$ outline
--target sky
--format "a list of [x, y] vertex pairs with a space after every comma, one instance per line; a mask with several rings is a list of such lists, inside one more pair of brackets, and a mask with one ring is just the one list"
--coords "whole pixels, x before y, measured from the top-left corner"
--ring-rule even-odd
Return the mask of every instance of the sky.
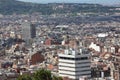
[[42, 3], [59, 3], [61, 2], [64, 3], [62, 2], [67, 3], [92, 3], [105, 4], [120, 4], [120, 0], [18, 0], [21, 1], [29, 2]]

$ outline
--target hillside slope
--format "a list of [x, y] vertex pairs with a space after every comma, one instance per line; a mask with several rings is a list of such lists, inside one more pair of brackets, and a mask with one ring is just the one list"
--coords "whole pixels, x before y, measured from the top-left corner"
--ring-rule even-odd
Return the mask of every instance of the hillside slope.
[[100, 12], [102, 13], [109, 12], [114, 12], [109, 10], [114, 8], [116, 7], [109, 7], [96, 4], [82, 4], [72, 3], [74, 4], [70, 3], [63, 3], [65, 4], [61, 3], [57, 3], [43, 4], [30, 3], [17, 1], [18, 0], [0, 0], [0, 14], [14, 14], [12, 13], [20, 14], [24, 14], [28, 13], [39, 12], [44, 15], [47, 15], [55, 13], [61, 13], [59, 14], [64, 13], [72, 13], [83, 12], [87, 12], [85, 13], [90, 12], [96, 13]]

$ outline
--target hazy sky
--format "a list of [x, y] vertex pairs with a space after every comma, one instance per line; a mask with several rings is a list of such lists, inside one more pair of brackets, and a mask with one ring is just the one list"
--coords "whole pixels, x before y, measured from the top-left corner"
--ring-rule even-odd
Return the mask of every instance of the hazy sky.
[[18, 0], [21, 1], [31, 2], [42, 3], [50, 3], [57, 2], [55, 3], [59, 2], [57, 3], [62, 2], [76, 3], [93, 3], [106, 4], [120, 4], [120, 0]]

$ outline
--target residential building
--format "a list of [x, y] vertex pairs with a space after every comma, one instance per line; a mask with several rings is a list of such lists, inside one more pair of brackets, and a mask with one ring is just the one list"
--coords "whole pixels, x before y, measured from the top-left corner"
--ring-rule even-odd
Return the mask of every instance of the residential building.
[[58, 53], [59, 61], [58, 59], [59, 63], [58, 65], [59, 71], [58, 69], [59, 73], [59, 76], [66, 77], [67, 77], [74, 80], [79, 80], [79, 78], [85, 76], [83, 77], [87, 77], [90, 78], [91, 76], [91, 69], [90, 67], [91, 63], [90, 56], [89, 52], [90, 53], [87, 49], [82, 48], [78, 50], [76, 50], [68, 49], [64, 51], [64, 54], [60, 53], [59, 55]]
[[25, 40], [27, 46], [28, 45], [29, 45], [33, 38], [35, 38], [36, 34], [36, 29], [35, 24], [31, 24], [30, 22], [25, 22], [21, 24], [22, 28], [22, 39]]

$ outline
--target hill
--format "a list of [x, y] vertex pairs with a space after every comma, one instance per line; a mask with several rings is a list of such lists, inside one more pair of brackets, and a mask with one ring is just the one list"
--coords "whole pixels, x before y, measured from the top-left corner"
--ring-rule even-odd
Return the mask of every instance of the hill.
[[21, 2], [14, 0], [0, 0], [0, 13], [3, 14], [7, 14], [20, 13], [24, 13], [28, 11], [31, 7], [29, 4]]
[[86, 4], [70, 3], [58, 3], [42, 4], [30, 3], [26, 2], [22, 2], [15, 0], [0, 0], [0, 14], [6, 14], [4, 15], [16, 13], [17, 14], [24, 14], [28, 13], [39, 12], [44, 15], [49, 15], [55, 13], [61, 13], [59, 14], [64, 13], [70, 13], [85, 12], [92, 12], [96, 13], [101, 12], [101, 13], [110, 12], [114, 12], [109, 10], [114, 8], [116, 7], [101, 6], [103, 5], [93, 4]]

